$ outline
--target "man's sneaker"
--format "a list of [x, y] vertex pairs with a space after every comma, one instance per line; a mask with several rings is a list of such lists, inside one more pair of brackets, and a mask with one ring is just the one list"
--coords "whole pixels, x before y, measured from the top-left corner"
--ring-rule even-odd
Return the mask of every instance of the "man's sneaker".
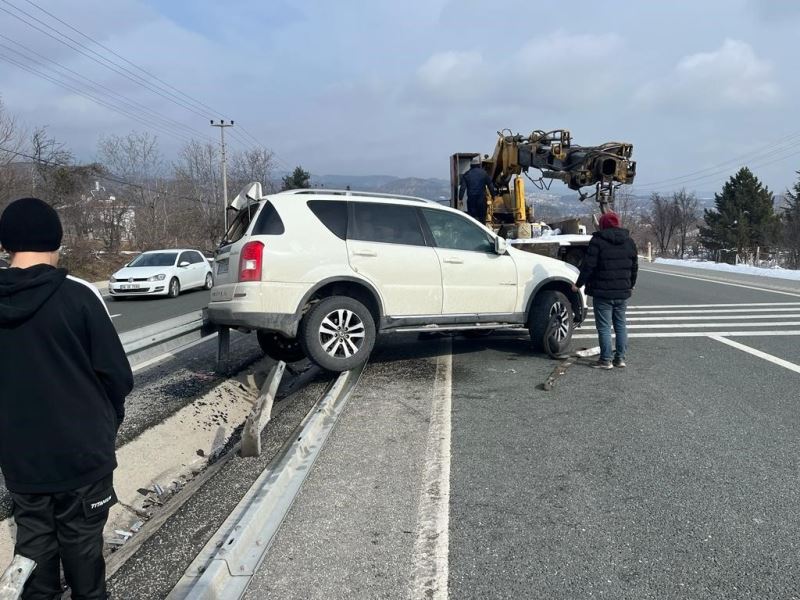
[[606, 370], [613, 369], [613, 365], [611, 361], [603, 360], [601, 359], [590, 366], [596, 369], [604, 369]]
[[615, 358], [613, 361], [613, 367], [621, 368], [625, 368], [626, 364], [624, 360], [619, 358]]

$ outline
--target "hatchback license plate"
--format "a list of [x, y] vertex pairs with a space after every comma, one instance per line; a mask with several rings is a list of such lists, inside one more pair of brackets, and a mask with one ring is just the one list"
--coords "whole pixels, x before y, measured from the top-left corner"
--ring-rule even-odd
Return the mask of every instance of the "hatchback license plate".
[[120, 286], [121, 291], [122, 290], [129, 290], [138, 289], [141, 287], [137, 284], [124, 284]]

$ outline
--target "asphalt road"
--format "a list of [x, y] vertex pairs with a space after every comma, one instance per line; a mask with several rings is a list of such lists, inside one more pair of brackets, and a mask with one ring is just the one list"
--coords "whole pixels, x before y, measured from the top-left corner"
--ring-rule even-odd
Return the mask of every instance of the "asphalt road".
[[[537, 389], [557, 363], [531, 353], [525, 336], [513, 332], [473, 341], [465, 338], [421, 340], [409, 335], [384, 338], [251, 584], [248, 598], [413, 598], [420, 572], [448, 583], [450, 598], [800, 598], [798, 539], [800, 412], [796, 403], [800, 366], [800, 284], [760, 279], [757, 284], [726, 274], [724, 282], [700, 273], [644, 266], [629, 313], [631, 338], [628, 369], [602, 372], [574, 364], [549, 393]], [[265, 463], [236, 460], [230, 471], [223, 470], [113, 578], [112, 589], [125, 597], [163, 597]], [[427, 485], [425, 477], [443, 359], [450, 365], [449, 485]], [[420, 551], [421, 508], [431, 494], [449, 498], [441, 531], [447, 533], [445, 560], [431, 571], [431, 555]], [[591, 320], [578, 334], [576, 345], [595, 345]]]
[[[596, 371], [581, 363], [573, 365], [549, 393], [537, 389], [557, 363], [531, 353], [524, 334], [508, 332], [477, 340], [461, 338], [421, 340], [409, 335], [385, 336], [247, 592], [250, 598], [408, 598], [419, 582], [444, 581], [451, 598], [726, 598], [800, 598], [798, 463], [800, 444], [800, 410], [796, 404], [800, 369], [800, 284], [662, 267], [645, 264], [628, 314], [631, 338], [627, 370]], [[278, 414], [265, 435], [267, 454], [260, 460], [235, 459], [204, 486], [111, 580], [116, 597], [163, 598], [312, 404], [321, 385], [317, 381]], [[146, 379], [128, 435], [134, 436], [179, 406], [195, 387], [209, 385], [200, 364], [176, 369], [166, 364]], [[446, 481], [428, 483], [429, 453], [443, 397], [450, 403], [447, 452], [438, 457], [450, 470]], [[436, 534], [425, 540], [421, 509], [429, 499], [446, 498]], [[576, 335], [576, 345], [596, 345], [591, 319]], [[435, 560], [424, 544], [443, 535], [445, 555]], [[165, 407], [158, 407], [163, 391], [174, 397]], [[448, 386], [441, 386], [442, 364], [447, 366]], [[258, 352], [250, 342], [242, 352]]]
[[208, 305], [210, 298], [210, 292], [205, 290], [190, 290], [173, 299], [160, 297], [144, 298], [114, 299], [104, 296], [109, 311], [116, 327], [120, 333], [201, 310]]

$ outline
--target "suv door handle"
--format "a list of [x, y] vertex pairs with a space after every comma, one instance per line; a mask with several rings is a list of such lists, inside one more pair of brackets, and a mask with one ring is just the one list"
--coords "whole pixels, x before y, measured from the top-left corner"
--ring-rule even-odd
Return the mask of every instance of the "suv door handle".
[[370, 250], [357, 250], [352, 252], [354, 256], [369, 257], [377, 257], [377, 252]]
[[453, 257], [447, 257], [443, 259], [443, 262], [451, 264], [463, 264], [463, 260], [459, 258]]

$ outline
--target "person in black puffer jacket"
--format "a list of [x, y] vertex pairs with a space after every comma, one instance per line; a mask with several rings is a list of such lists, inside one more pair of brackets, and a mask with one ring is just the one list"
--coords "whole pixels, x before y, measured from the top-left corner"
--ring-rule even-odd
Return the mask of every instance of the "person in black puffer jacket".
[[[593, 307], [601, 352], [599, 360], [593, 367], [603, 369], [621, 368], [626, 366], [625, 359], [627, 349], [626, 306], [637, 280], [638, 268], [638, 254], [636, 246], [626, 229], [621, 228], [618, 215], [611, 211], [602, 215], [599, 220], [600, 230], [594, 233], [582, 265], [578, 279], [573, 287], [574, 291], [586, 284], [586, 294], [593, 296]], [[611, 328], [612, 324], [616, 337], [616, 342], [612, 352]]]

